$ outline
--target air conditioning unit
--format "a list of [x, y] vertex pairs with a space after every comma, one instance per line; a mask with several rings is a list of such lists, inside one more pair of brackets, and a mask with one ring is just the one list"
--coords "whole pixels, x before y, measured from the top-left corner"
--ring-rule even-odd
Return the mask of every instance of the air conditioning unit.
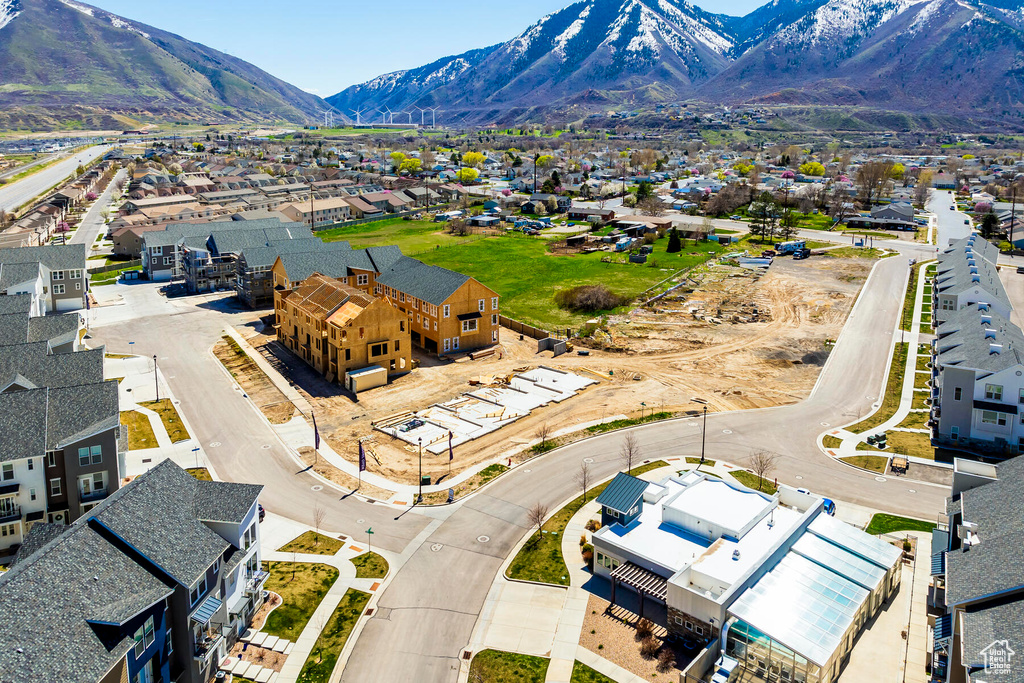
[[52, 514], [52, 519], [54, 523], [63, 523], [66, 521], [64, 512], [57, 512]]

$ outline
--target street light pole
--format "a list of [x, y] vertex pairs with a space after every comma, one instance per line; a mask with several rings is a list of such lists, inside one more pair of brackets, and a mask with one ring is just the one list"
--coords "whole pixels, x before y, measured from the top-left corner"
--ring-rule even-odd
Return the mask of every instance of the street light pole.
[[155, 355], [153, 356], [154, 364], [154, 378], [156, 397], [156, 401], [159, 401], [159, 388], [158, 375], [157, 356]]
[[418, 437], [419, 451], [419, 485], [418, 483], [419, 490], [418, 495], [417, 504], [422, 504], [423, 499], [422, 492], [422, 482], [423, 478], [422, 471], [422, 437]]
[[705, 461], [706, 430], [707, 405], [705, 405], [703, 409], [703, 415], [702, 438], [702, 449], [701, 454], [700, 465], [704, 465]]

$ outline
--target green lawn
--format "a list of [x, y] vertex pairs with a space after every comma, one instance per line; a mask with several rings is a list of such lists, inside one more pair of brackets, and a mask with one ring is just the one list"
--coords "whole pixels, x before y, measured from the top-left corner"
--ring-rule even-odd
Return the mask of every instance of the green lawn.
[[191, 476], [200, 481], [213, 481], [212, 477], [208, 469], [204, 467], [199, 467], [197, 468], [189, 468], [185, 471]]
[[471, 664], [469, 680], [480, 683], [544, 683], [549, 662], [546, 658], [494, 650], [482, 650], [475, 655]]
[[475, 278], [501, 295], [502, 311], [507, 316], [546, 328], [580, 325], [594, 314], [575, 314], [558, 308], [554, 302], [555, 294], [564, 289], [586, 284], [603, 284], [616, 293], [629, 297], [634, 297], [681, 269], [697, 265], [723, 248], [716, 243], [701, 243], [695, 246], [690, 241], [680, 254], [668, 255], [664, 251], [667, 240], [658, 241], [653, 258], [645, 265], [603, 263], [601, 259], [607, 252], [564, 256], [549, 254], [545, 239], [508, 235], [430, 251], [416, 256], [423, 262], [448, 268]]
[[658, 412], [639, 418], [620, 419], [587, 427], [588, 432], [594, 434], [607, 432], [632, 426], [671, 418], [674, 414], [670, 412]]
[[315, 610], [337, 578], [339, 573], [335, 568], [322, 564], [279, 562], [264, 562], [264, 569], [271, 574], [266, 584], [266, 590], [279, 594], [284, 602], [271, 612], [263, 629], [267, 633], [295, 642]]
[[919, 263], [912, 266], [907, 288], [905, 294], [901, 316], [901, 329], [910, 331], [912, 325], [917, 294], [918, 282], [920, 275], [920, 269], [926, 264]]
[[918, 355], [916, 363], [916, 370], [923, 371], [929, 371], [930, 373], [930, 368], [928, 366], [931, 361], [931, 357], [927, 355]]
[[376, 553], [371, 551], [351, 559], [356, 568], [356, 578], [384, 578], [387, 574], [389, 570], [389, 565], [386, 559]]
[[855, 258], [878, 259], [892, 255], [882, 250], [874, 248], [850, 247], [839, 247], [841, 248], [832, 249], [825, 252], [825, 256], [832, 258]]
[[347, 640], [371, 598], [371, 594], [349, 588], [335, 611], [319, 636], [298, 677], [299, 683], [327, 683]]
[[[569, 580], [567, 567], [561, 551], [561, 540], [566, 526], [575, 513], [579, 511], [587, 501], [594, 500], [605, 488], [611, 480], [587, 490], [586, 499], [581, 495], [553, 514], [543, 526], [543, 533], [534, 532], [517, 554], [508, 568], [506, 574], [508, 578], [568, 586]], [[633, 475], [638, 476], [648, 471], [668, 465], [663, 461], [656, 461], [633, 468]]]
[[897, 236], [889, 233], [866, 230], [848, 230], [841, 233], [844, 235], [854, 235], [879, 239], [897, 239]]
[[127, 429], [128, 449], [133, 450], [156, 448], [158, 444], [150, 422], [148, 416], [136, 411], [120, 411], [120, 423]]
[[911, 412], [907, 416], [898, 426], [902, 428], [918, 429], [922, 429], [926, 428], [926, 424], [929, 419], [929, 413], [915, 412]]
[[914, 393], [911, 407], [915, 409], [931, 408], [931, 406], [926, 402], [929, 396], [929, 393], [916, 391]]
[[841, 458], [842, 461], [857, 467], [881, 473], [885, 473], [888, 463], [888, 458], [885, 456], [876, 456], [872, 455], [862, 456], [859, 455]]
[[832, 435], [825, 435], [823, 438], [823, 447], [827, 449], [836, 449], [840, 447], [842, 440]]
[[162, 399], [158, 401], [151, 401], [143, 402], [138, 404], [157, 413], [160, 417], [163, 425], [172, 443], [188, 440], [190, 436], [184, 426], [172, 402], [168, 399]]
[[876, 513], [872, 518], [869, 524], [864, 530], [868, 533], [874, 535], [897, 532], [898, 531], [913, 531], [930, 532], [935, 529], [936, 525], [935, 523], [897, 516], [884, 513]]
[[372, 246], [398, 245], [406, 256], [416, 256], [421, 253], [442, 246], [446, 247], [479, 241], [482, 237], [473, 235], [458, 237], [444, 233], [445, 223], [420, 220], [406, 221], [400, 218], [395, 218], [319, 231], [316, 233], [324, 242], [347, 241], [356, 249]]
[[614, 679], [608, 677], [577, 660], [574, 664], [570, 683], [615, 683]]
[[739, 470], [728, 473], [742, 484], [754, 490], [758, 490], [769, 495], [773, 495], [777, 490], [777, 488], [772, 480], [761, 478], [751, 472], [744, 470]]
[[900, 403], [900, 396], [905, 373], [908, 348], [908, 342], [897, 342], [890, 368], [887, 384], [881, 405], [875, 413], [854, 425], [847, 427], [848, 431], [855, 433], [862, 433], [884, 423], [894, 414]]
[[[700, 457], [686, 457], [684, 461], [688, 464], [700, 464]], [[716, 465], [716, 461], [711, 459], [706, 458], [703, 466], [709, 467], [713, 467]]]
[[[887, 436], [887, 445], [886, 452], [912, 456], [934, 460], [936, 449], [931, 443], [930, 435], [925, 433], [888, 431]], [[875, 450], [875, 446], [870, 446], [865, 442], [858, 443], [858, 450], [867, 451]]]
[[340, 540], [312, 531], [307, 531], [278, 549], [279, 552], [292, 552], [308, 554], [333, 555], [337, 553], [344, 545]]
[[133, 266], [116, 270], [93, 274], [89, 276], [90, 286], [97, 286], [114, 284], [121, 273], [128, 270], [136, 270], [140, 268], [139, 266]]

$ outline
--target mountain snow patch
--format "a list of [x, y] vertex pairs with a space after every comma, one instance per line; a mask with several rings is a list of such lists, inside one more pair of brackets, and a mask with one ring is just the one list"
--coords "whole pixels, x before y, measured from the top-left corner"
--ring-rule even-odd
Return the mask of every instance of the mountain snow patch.
[[145, 38], [150, 38], [149, 34], [139, 29], [132, 24], [116, 16], [112, 15], [109, 18], [113, 27], [127, 30], [137, 34]]
[[553, 51], [564, 58], [565, 54], [565, 49], [568, 43], [579, 34], [591, 12], [593, 5], [589, 3], [583, 10], [577, 19], [561, 34], [555, 38]]
[[59, 0], [65, 5], [80, 12], [89, 16], [94, 16], [94, 12], [93, 8], [83, 5], [72, 0]]
[[0, 29], [2, 29], [20, 14], [20, 5], [19, 0], [0, 0]]
[[780, 31], [771, 41], [772, 47], [781, 47], [797, 45], [814, 46], [827, 43], [834, 44], [849, 38], [866, 36], [881, 25], [913, 6], [928, 2], [930, 0], [831, 0], [811, 14]]

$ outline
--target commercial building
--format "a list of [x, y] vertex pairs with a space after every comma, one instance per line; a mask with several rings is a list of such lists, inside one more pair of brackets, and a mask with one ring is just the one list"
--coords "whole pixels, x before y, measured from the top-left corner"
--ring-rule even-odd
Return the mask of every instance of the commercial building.
[[262, 590], [268, 576], [261, 568], [258, 514], [260, 486], [196, 480], [169, 459], [125, 486], [71, 525], [41, 524], [32, 529], [7, 573], [0, 574], [0, 671], [6, 681], [74, 681], [84, 683], [152, 682], [205, 683], [212, 679], [219, 663], [247, 628], [263, 601]]
[[932, 633], [932, 680], [969, 683], [1021, 680], [1020, 665], [1013, 657], [1024, 651], [1020, 628], [1024, 621], [1024, 460], [1016, 457], [996, 466], [960, 459], [955, 460], [951, 496], [947, 501], [946, 523], [933, 533], [931, 564], [932, 584], [929, 591], [929, 623]]
[[899, 588], [901, 550], [827, 515], [823, 500], [783, 486], [772, 496], [698, 472], [690, 472], [652, 484], [620, 473], [598, 497], [605, 525], [593, 535], [595, 574], [612, 582], [612, 601], [623, 588], [639, 593], [641, 600], [665, 604], [669, 633], [706, 642], [718, 637], [722, 653], [740, 673], [752, 679], [825, 683], [836, 680], [859, 632]]

